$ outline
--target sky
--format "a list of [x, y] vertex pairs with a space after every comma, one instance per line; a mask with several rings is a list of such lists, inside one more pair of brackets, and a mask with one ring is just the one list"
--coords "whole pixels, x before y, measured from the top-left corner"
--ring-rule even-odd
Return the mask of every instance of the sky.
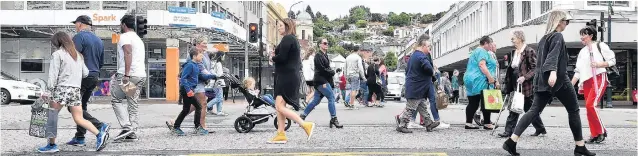
[[[304, 0], [292, 8], [293, 11], [301, 10], [305, 10], [306, 6], [309, 5], [315, 14], [318, 10], [323, 14], [328, 16], [328, 18], [332, 20], [341, 16], [345, 16], [349, 14], [349, 9], [358, 5], [363, 5], [370, 8], [371, 13], [385, 13], [394, 12], [398, 14], [402, 12], [411, 13], [420, 13], [425, 14], [430, 13], [435, 14], [442, 11], [447, 11], [451, 5], [459, 1], [449, 0]], [[275, 2], [282, 4], [287, 11], [289, 11], [290, 6], [301, 0], [272, 0]]]

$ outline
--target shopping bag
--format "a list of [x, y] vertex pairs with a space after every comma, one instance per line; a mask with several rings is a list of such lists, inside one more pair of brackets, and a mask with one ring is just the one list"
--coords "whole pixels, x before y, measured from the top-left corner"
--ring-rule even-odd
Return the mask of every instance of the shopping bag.
[[444, 93], [446, 92], [440, 91], [437, 93], [436, 102], [438, 111], [439, 110], [441, 110], [447, 108], [449, 104], [449, 99], [447, 94]]
[[502, 94], [501, 90], [492, 88], [493, 89], [489, 89], [489, 86], [488, 89], [486, 89], [482, 90], [483, 96], [482, 102], [484, 105], [485, 110], [492, 112], [498, 112], [502, 108], [504, 103], [503, 101]]
[[511, 104], [510, 111], [520, 114], [524, 113], [524, 102], [525, 98], [521, 91], [522, 85], [520, 84], [517, 85], [517, 90], [513, 93], [512, 102]]
[[48, 105], [48, 100], [41, 98], [39, 98], [32, 104], [31, 115], [29, 130], [28, 135], [41, 138], [45, 138], [46, 130], [46, 125], [48, 121], [48, 116], [49, 110]]
[[133, 83], [129, 81], [126, 83], [122, 83], [120, 84], [122, 91], [127, 95], [125, 96], [132, 97], [136, 94], [137, 90], [137, 86]]

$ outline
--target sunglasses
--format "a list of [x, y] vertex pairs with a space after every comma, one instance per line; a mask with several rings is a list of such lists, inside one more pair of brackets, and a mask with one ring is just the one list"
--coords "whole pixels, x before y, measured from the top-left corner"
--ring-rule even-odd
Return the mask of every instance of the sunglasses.
[[328, 45], [328, 43], [326, 42], [322, 42], [323, 45]]
[[560, 21], [565, 21], [567, 26], [568, 24], [569, 26], [570, 20], [564, 19], [563, 19]]

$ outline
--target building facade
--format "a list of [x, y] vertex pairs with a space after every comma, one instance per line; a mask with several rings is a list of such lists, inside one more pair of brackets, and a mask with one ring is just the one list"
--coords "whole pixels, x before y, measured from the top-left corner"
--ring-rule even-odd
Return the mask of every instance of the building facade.
[[297, 29], [296, 27], [297, 38], [300, 40], [306, 40], [312, 42], [314, 34], [313, 33], [313, 22], [311, 16], [306, 12], [304, 11], [297, 15], [296, 21]]
[[279, 33], [278, 30], [277, 26], [277, 22], [286, 18], [288, 18], [287, 12], [285, 8], [279, 3], [278, 3], [271, 1], [267, 2], [267, 12], [268, 24], [267, 22], [268, 27], [266, 33], [267, 31], [267, 41], [273, 45], [273, 46], [278, 45], [282, 37]]
[[[2, 15], [18, 14], [22, 16], [0, 16], [1, 22], [2, 46], [0, 60], [0, 70], [4, 78], [16, 79], [34, 83], [39, 83], [47, 79], [50, 54], [55, 50], [51, 48], [50, 38], [55, 32], [64, 31], [74, 35], [76, 30], [70, 22], [80, 15], [87, 15], [93, 18], [93, 32], [103, 40], [105, 49], [104, 65], [100, 75], [100, 82], [107, 82], [116, 67], [117, 48], [111, 40], [113, 35], [119, 33], [120, 27], [119, 19], [126, 14], [133, 14], [147, 18], [149, 27], [148, 33], [143, 39], [146, 45], [146, 60], [148, 76], [147, 86], [142, 90], [142, 98], [166, 98], [169, 93], [174, 86], [166, 84], [170, 81], [174, 82], [177, 79], [167, 75], [176, 74], [179, 69], [179, 64], [186, 61], [186, 52], [193, 35], [199, 35], [208, 37], [210, 46], [217, 45], [226, 45], [227, 56], [223, 66], [230, 69], [230, 74], [256, 77], [259, 57], [257, 53], [257, 44], [245, 44], [247, 36], [247, 23], [258, 23], [260, 17], [266, 15], [266, 5], [259, 1], [100, 1], [2, 1], [0, 11]], [[103, 84], [96, 89], [94, 96], [108, 95], [108, 86]], [[246, 67], [244, 62], [246, 47], [248, 48], [249, 63]], [[175, 8], [181, 8], [189, 13], [175, 13]], [[246, 70], [250, 71], [248, 76], [244, 74]], [[264, 23], [269, 22], [264, 16]], [[268, 41], [263, 39], [267, 46]]]
[[[636, 1], [614, 1], [610, 3], [615, 13], [610, 19], [606, 18], [609, 5], [608, 1], [462, 1], [454, 4], [444, 16], [435, 23], [432, 29], [432, 38], [434, 54], [434, 63], [443, 71], [451, 71], [455, 69], [464, 71], [470, 51], [477, 47], [481, 36], [490, 36], [497, 45], [496, 55], [502, 63], [502, 57], [514, 49], [511, 40], [511, 31], [519, 29], [524, 31], [527, 45], [536, 48], [537, 43], [544, 34], [548, 13], [554, 10], [566, 11], [573, 19], [563, 33], [570, 58], [570, 65], [574, 66], [576, 57], [582, 47], [579, 30], [585, 27], [585, 23], [593, 19], [601, 20], [600, 12], [605, 12], [604, 19], [612, 29], [602, 35], [606, 42], [611, 41], [610, 47], [616, 54], [617, 64], [622, 76], [610, 77], [614, 92], [622, 92], [627, 89], [632, 89], [636, 87], [636, 64], [637, 34]], [[571, 75], [573, 66], [568, 68]]]

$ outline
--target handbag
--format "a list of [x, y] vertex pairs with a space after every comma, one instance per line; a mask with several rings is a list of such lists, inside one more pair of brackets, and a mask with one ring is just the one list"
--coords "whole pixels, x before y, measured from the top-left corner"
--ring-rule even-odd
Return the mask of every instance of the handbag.
[[449, 104], [449, 98], [447, 94], [443, 91], [439, 91], [437, 94], [436, 101], [436, 105], [438, 110], [441, 110], [447, 108]]
[[[607, 73], [607, 74], [612, 75], [619, 75], [619, 72], [616, 66], [614, 65], [615, 66], [606, 67]], [[603, 60], [606, 61], [603, 55], [600, 47], [600, 42], [597, 43], [597, 48], [599, 52], [601, 55], [602, 56], [603, 56]]]
[[45, 138], [46, 130], [46, 125], [49, 119], [48, 120], [48, 115], [49, 109], [47, 108], [48, 106], [48, 100], [46, 100], [42, 98], [38, 98], [32, 106], [31, 111], [31, 119], [30, 121], [28, 135], [40, 138]]
[[518, 114], [520, 114], [524, 113], [524, 102], [525, 98], [521, 91], [522, 86], [523, 85], [519, 83], [517, 86], [517, 90], [513, 93], [513, 96], [511, 102], [512, 102], [509, 110]]
[[490, 112], [498, 112], [502, 108], [504, 103], [503, 101], [502, 94], [501, 90], [493, 88], [491, 89], [489, 89], [489, 82], [488, 84], [488, 88], [481, 91], [483, 95], [483, 97], [482, 102], [484, 106], [484, 109]]

